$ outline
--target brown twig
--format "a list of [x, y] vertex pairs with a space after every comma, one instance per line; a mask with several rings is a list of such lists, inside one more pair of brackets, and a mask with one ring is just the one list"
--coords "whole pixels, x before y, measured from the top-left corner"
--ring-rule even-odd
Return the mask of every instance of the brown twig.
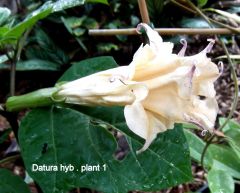
[[143, 24], [144, 23], [145, 23], [149, 24], [150, 22], [148, 11], [147, 7], [146, 2], [145, 0], [138, 0], [138, 3], [141, 16]]
[[[154, 30], [156, 31], [162, 35], [184, 35], [182, 34], [189, 35], [228, 35], [240, 33], [240, 28], [235, 28], [235, 30], [233, 31], [229, 29], [225, 28], [213, 28], [215, 29], [207, 28], [155, 28]], [[124, 29], [93, 29], [89, 30], [89, 35], [96, 36], [104, 36], [123, 35], [140, 35], [136, 32], [136, 28], [128, 28]]]

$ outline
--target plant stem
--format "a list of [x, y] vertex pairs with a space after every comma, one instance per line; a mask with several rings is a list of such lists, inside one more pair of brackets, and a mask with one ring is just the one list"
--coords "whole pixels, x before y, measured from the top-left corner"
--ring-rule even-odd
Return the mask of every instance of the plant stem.
[[24, 33], [23, 37], [18, 40], [16, 48], [13, 59], [11, 60], [10, 77], [10, 96], [14, 96], [15, 94], [15, 90], [16, 74], [16, 66], [18, 61], [19, 61], [22, 50], [25, 42], [31, 30], [31, 28], [29, 29]]
[[191, 13], [195, 14], [196, 12], [193, 10], [189, 8], [184, 5], [183, 5], [177, 1], [173, 0], [171, 0], [169, 1], [181, 8]]
[[150, 24], [150, 20], [147, 7], [146, 2], [145, 0], [138, 0], [138, 3], [141, 16], [142, 20], [143, 23]]
[[[225, 25], [226, 28], [213, 28], [215, 29], [209, 28], [154, 28], [155, 32], [156, 31], [162, 35], [179, 35], [183, 34], [188, 35], [215, 35], [219, 34], [224, 35], [228, 35], [240, 33], [240, 28], [235, 28], [227, 27], [230, 28], [229, 30]], [[88, 31], [89, 35], [96, 36], [105, 36], [124, 35], [140, 35], [136, 32], [136, 28], [130, 28], [126, 29], [92, 29]]]
[[0, 161], [0, 165], [11, 162], [21, 157], [18, 153], [17, 155], [10, 156], [1, 160]]

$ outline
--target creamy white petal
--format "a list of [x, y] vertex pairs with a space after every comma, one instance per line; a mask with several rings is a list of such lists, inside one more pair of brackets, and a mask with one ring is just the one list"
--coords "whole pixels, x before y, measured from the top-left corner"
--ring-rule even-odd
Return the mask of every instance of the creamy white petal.
[[147, 139], [148, 133], [149, 124], [149, 120], [145, 110], [142, 105], [141, 103], [137, 102], [130, 105], [125, 106], [124, 110], [124, 114], [126, 121], [127, 124], [130, 130], [131, 130], [136, 134], [144, 139]]
[[138, 29], [144, 28], [144, 29], [147, 34], [149, 42], [149, 44], [152, 49], [155, 53], [156, 55], [159, 54], [164, 57], [166, 55], [168, 55], [172, 53], [173, 45], [173, 43], [169, 42], [163, 42], [163, 41], [160, 35], [154, 30], [146, 24], [142, 23], [137, 26], [138, 31], [140, 30]]
[[144, 139], [145, 139], [145, 141], [144, 145], [141, 149], [136, 152], [140, 153], [144, 151], [151, 145], [152, 141], [156, 138], [158, 133], [163, 132], [169, 129], [173, 128], [173, 122], [167, 120], [162, 117], [150, 112], [145, 110], [142, 105], [142, 104], [137, 102], [130, 105], [126, 106], [124, 110], [124, 114], [125, 116], [126, 122], [130, 130], [131, 130], [136, 134]]

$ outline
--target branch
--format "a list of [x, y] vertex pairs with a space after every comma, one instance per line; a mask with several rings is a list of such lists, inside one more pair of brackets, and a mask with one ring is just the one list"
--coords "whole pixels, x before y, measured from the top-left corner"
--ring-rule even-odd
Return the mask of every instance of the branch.
[[150, 21], [147, 7], [146, 2], [145, 0], [138, 0], [138, 3], [141, 16], [143, 24], [144, 23], [150, 24]]
[[[229, 35], [236, 34], [240, 33], [240, 28], [234, 28], [234, 31], [230, 29], [224, 28], [155, 28], [154, 30], [161, 34], [162, 35], [184, 35], [182, 34], [189, 35]], [[96, 36], [105, 36], [124, 35], [140, 35], [136, 32], [136, 28], [129, 28], [125, 29], [93, 29], [89, 30], [89, 35]]]

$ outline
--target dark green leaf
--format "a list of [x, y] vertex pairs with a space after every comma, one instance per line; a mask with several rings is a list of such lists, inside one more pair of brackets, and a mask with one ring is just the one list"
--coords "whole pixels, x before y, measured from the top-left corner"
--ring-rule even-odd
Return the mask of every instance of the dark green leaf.
[[[228, 140], [229, 144], [235, 152], [239, 158], [240, 160], [240, 124], [233, 120], [229, 120], [227, 124], [222, 130], [227, 137], [225, 138]], [[225, 122], [226, 118], [220, 118], [219, 120], [221, 125]]]
[[[36, 70], [40, 70], [55, 71], [60, 70], [60, 66], [59, 64], [44, 60], [34, 59], [31, 60], [23, 61], [18, 62], [16, 68], [17, 71], [23, 71]], [[4, 64], [0, 64], [0, 69], [10, 69], [10, 65]]]
[[6, 169], [0, 169], [0, 192], [3, 193], [30, 193], [28, 187], [20, 177], [13, 174], [13, 173]]
[[88, 29], [94, 29], [98, 28], [98, 23], [95, 19], [88, 17], [83, 21], [83, 26]]
[[231, 148], [223, 145], [210, 145], [208, 150], [211, 154], [214, 161], [213, 162], [212, 168], [219, 169], [217, 170], [222, 170], [226, 172], [233, 177], [240, 179], [240, 159], [239, 159]]
[[[127, 136], [130, 149], [128, 155], [121, 161], [114, 159], [114, 153], [117, 148], [117, 144], [113, 136], [105, 129], [108, 125], [104, 126], [104, 123], [98, 124], [91, 121], [91, 118], [74, 110], [63, 108], [51, 107], [47, 109], [35, 109], [28, 114], [21, 123], [19, 135], [19, 140], [25, 165], [32, 178], [38, 182], [43, 189], [45, 193], [58, 193], [69, 190], [75, 187], [86, 187], [108, 193], [128, 192], [130, 190], [154, 191], [176, 185], [191, 180], [191, 174], [188, 147], [180, 125], [176, 126], [174, 130], [170, 130], [164, 133], [160, 134], [148, 150], [137, 156], [136, 151], [143, 145], [143, 141], [133, 134]], [[71, 164], [76, 169], [65, 173], [61, 171], [41, 172], [32, 171], [32, 164], [44, 165], [54, 165], [59, 166], [60, 164], [67, 165]], [[101, 171], [81, 172], [81, 167], [87, 164], [92, 165], [99, 165]], [[127, 128], [125, 123], [118, 123], [117, 128], [123, 130]], [[103, 164], [106, 164], [106, 171], [104, 171]]]
[[208, 0], [198, 0], [198, 6], [201, 7], [205, 6], [207, 4]]
[[65, 26], [69, 32], [70, 33], [72, 34], [73, 29], [78, 27], [82, 26], [82, 24], [86, 17], [84, 16], [82, 17], [61, 17], [61, 19], [63, 22]]
[[100, 3], [108, 5], [108, 3], [109, 5], [108, 0], [86, 0], [86, 3]]
[[89, 75], [98, 72], [98, 71], [107, 70], [107, 69], [117, 67], [117, 64], [113, 58], [109, 56], [102, 56], [104, 57], [99, 57], [88, 59], [78, 62], [73, 63], [71, 67], [66, 71], [58, 81], [58, 82], [63, 81], [70, 81]]
[[46, 17], [51, 13], [61, 11], [65, 9], [66, 9], [80, 5], [84, 4], [84, 0], [59, 0], [53, 3], [52, 1], [48, 1], [45, 3], [38, 9], [33, 12], [29, 15], [27, 16], [25, 20], [18, 24], [8, 31], [3, 35], [2, 39], [0, 39], [0, 43], [4, 44], [9, 43], [16, 43], [16, 40], [18, 40], [26, 30], [31, 28], [36, 22]]
[[5, 34], [4, 35], [2, 40], [0, 40], [0, 42], [4, 43], [9, 42], [13, 42], [21, 37], [24, 32], [28, 29], [32, 27], [36, 22], [46, 17], [50, 14], [52, 10], [50, 6], [48, 9], [44, 9], [44, 7], [40, 7], [40, 8], [32, 13], [23, 21], [14, 27]]
[[102, 53], [106, 52], [110, 52], [112, 50], [116, 51], [120, 49], [119, 48], [118, 45], [111, 43], [99, 43], [97, 46], [98, 51]]
[[209, 187], [211, 191], [211, 193], [234, 193], [234, 181], [232, 177], [225, 171], [213, 169], [211, 169], [208, 173], [207, 178]]
[[2, 26], [4, 24], [11, 14], [11, 12], [8, 8], [2, 7], [0, 7], [0, 26]]
[[146, 1], [147, 3], [147, 5], [150, 17], [153, 18], [157, 17], [158, 18], [163, 8], [163, 5], [164, 1], [162, 0], [150, 0]]
[[7, 56], [8, 55], [4, 55], [0, 56], [0, 64], [1, 64], [8, 61], [9, 60]]
[[17, 70], [19, 71], [36, 70], [42, 70], [55, 71], [60, 70], [60, 66], [59, 64], [44, 60], [35, 59], [31, 59], [33, 60], [30, 60], [18, 62], [17, 66]]
[[201, 18], [195, 18], [189, 19], [191, 18], [186, 18], [182, 20], [181, 21], [180, 23], [181, 27], [190, 28], [210, 28], [209, 24], [203, 19]]
[[4, 142], [8, 137], [10, 133], [12, 130], [11, 129], [7, 129], [5, 130], [4, 130], [0, 137], [0, 144]]
[[[220, 170], [224, 170], [224, 171], [229, 173], [232, 177], [240, 178], [240, 161], [236, 155], [233, 150], [226, 146], [215, 145], [211, 144], [213, 145], [210, 145], [205, 156], [204, 160], [204, 164], [209, 168], [213, 168], [213, 167]], [[190, 154], [192, 158], [200, 163], [201, 154], [205, 145], [205, 142], [201, 139], [191, 132], [187, 130], [184, 131], [184, 132], [188, 142], [190, 149]]]
[[86, 31], [86, 29], [81, 28], [77, 28], [73, 30], [73, 35], [77, 36], [78, 37], [83, 35]]
[[55, 12], [62, 11], [62, 10], [70, 8], [84, 4], [85, 0], [59, 0], [54, 3], [53, 4], [53, 12]]
[[65, 64], [66, 64], [69, 62], [69, 58], [64, 52], [61, 48], [59, 48], [47, 34], [47, 33], [42, 30], [38, 28], [37, 29], [35, 35], [32, 39], [31, 44], [31, 46], [29, 46], [26, 52], [26, 55], [28, 59], [36, 59], [45, 60], [50, 62], [59, 64], [59, 66]]

